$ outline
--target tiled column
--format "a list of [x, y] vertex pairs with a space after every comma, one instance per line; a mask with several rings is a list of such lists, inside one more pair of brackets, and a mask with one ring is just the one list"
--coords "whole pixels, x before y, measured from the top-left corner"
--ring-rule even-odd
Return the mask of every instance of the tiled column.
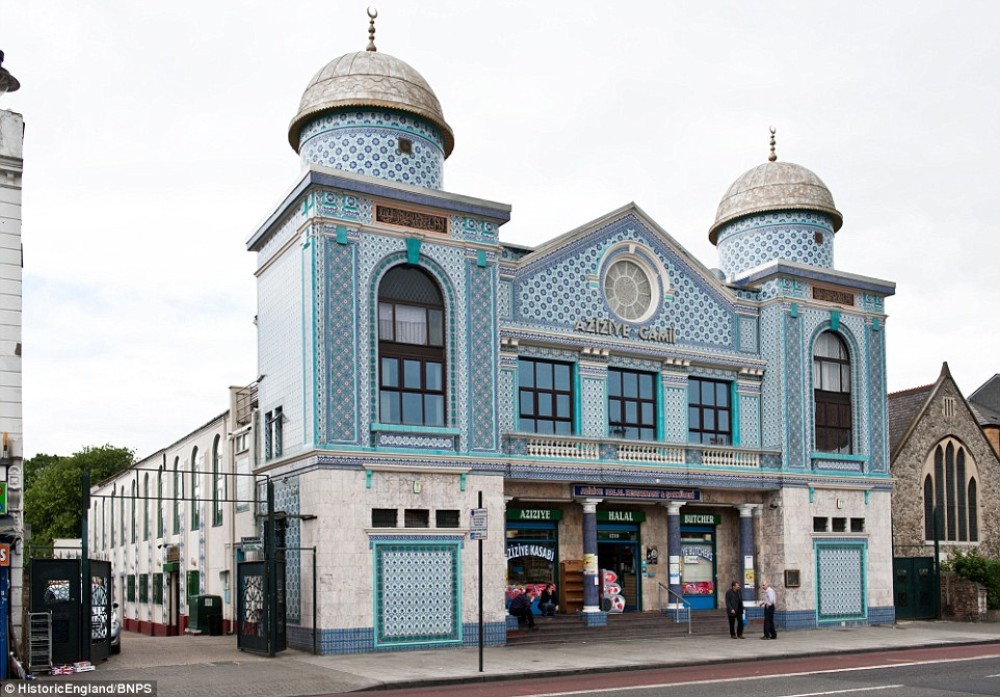
[[671, 593], [668, 601], [671, 605], [681, 602], [682, 595], [681, 574], [680, 576], [681, 552], [680, 511], [683, 504], [678, 502], [671, 502], [667, 504], [667, 550], [668, 572], [668, 583]]
[[584, 613], [595, 613], [600, 612], [599, 599], [599, 573], [597, 552], [598, 548], [596, 518], [596, 507], [603, 499], [586, 499], [582, 502], [583, 510], [583, 551]]
[[[738, 507], [740, 514], [740, 552], [741, 556], [740, 563], [746, 579], [746, 570], [754, 571], [754, 545], [753, 522], [752, 514], [757, 505], [753, 504], [743, 504]], [[742, 596], [744, 601], [754, 601], [756, 596], [756, 578], [754, 577], [753, 584], [743, 583]]]

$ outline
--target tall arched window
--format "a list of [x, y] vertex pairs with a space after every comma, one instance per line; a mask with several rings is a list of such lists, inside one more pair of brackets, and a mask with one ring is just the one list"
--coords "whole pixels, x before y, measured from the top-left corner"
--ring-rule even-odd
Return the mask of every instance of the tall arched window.
[[212, 526], [220, 526], [223, 521], [223, 502], [226, 497], [224, 472], [222, 470], [221, 436], [217, 434], [213, 442], [212, 453]]
[[444, 331], [444, 307], [441, 293], [435, 281], [419, 267], [399, 266], [387, 271], [379, 287], [379, 420], [384, 423], [432, 426], [446, 425], [445, 401], [446, 393]]
[[149, 474], [147, 471], [144, 475], [143, 508], [143, 541], [149, 541], [149, 503], [150, 497]]
[[120, 541], [123, 546], [126, 542], [126, 494], [124, 484], [120, 488]]
[[157, 472], [157, 504], [156, 508], [157, 528], [157, 539], [163, 538], [164, 534], [163, 501], [163, 489], [164, 465], [160, 465]]
[[137, 515], [138, 511], [137, 506], [137, 495], [138, 485], [137, 480], [133, 480], [131, 488], [131, 497], [132, 501], [131, 514], [131, 543], [137, 543]]
[[180, 461], [179, 457], [175, 457], [174, 468], [174, 480], [173, 491], [174, 495], [173, 518], [173, 533], [178, 534], [181, 530], [181, 502], [184, 496], [183, 485], [183, 474], [180, 469]]
[[196, 530], [200, 528], [200, 511], [199, 507], [201, 474], [200, 469], [201, 461], [198, 447], [196, 446], [192, 449], [191, 464], [191, 494], [192, 498], [191, 507], [191, 530]]
[[821, 333], [816, 341], [813, 359], [813, 374], [815, 421], [815, 449], [821, 453], [852, 453], [851, 367], [849, 354], [844, 341], [836, 334], [830, 331]]
[[941, 541], [962, 542], [978, 542], [978, 530], [977, 471], [975, 461], [962, 442], [952, 437], [948, 437], [933, 447], [927, 458], [924, 468], [923, 502], [925, 539], [932, 540], [935, 535], [935, 515], [937, 520], [937, 536]]

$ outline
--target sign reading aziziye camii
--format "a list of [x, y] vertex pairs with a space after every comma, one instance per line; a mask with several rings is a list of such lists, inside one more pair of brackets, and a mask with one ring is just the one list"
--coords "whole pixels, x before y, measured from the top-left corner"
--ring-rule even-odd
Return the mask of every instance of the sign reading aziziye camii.
[[666, 343], [675, 343], [676, 337], [675, 330], [672, 326], [662, 330], [647, 326], [640, 327], [636, 332], [630, 324], [620, 322], [616, 322], [610, 319], [593, 317], [577, 319], [573, 331], [630, 339], [636, 336], [641, 339]]

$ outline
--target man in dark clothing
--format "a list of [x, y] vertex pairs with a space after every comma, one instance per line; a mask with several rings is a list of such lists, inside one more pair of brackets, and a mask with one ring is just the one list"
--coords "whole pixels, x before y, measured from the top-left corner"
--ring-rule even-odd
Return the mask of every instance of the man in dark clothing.
[[730, 588], [725, 595], [727, 615], [730, 633], [732, 639], [743, 639], [744, 621], [743, 622], [744, 606], [740, 591], [740, 583], [733, 581]]
[[514, 597], [511, 603], [509, 610], [510, 614], [517, 617], [519, 627], [527, 623], [529, 630], [537, 630], [534, 620], [531, 605], [534, 598], [534, 591], [529, 587], [523, 592]]

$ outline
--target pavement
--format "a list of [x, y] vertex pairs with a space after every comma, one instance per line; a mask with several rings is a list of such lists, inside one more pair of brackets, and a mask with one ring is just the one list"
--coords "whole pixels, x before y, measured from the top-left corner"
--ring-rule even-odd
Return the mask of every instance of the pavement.
[[479, 669], [479, 647], [318, 656], [295, 650], [284, 651], [273, 659], [239, 651], [234, 636], [151, 637], [130, 632], [122, 633], [123, 652], [98, 665], [96, 671], [69, 677], [39, 676], [39, 680], [94, 680], [107, 681], [156, 680], [159, 696], [224, 697], [285, 697], [487, 681], [529, 677], [703, 665], [709, 678], [713, 664], [896, 649], [1000, 642], [1000, 624], [935, 621], [904, 621], [893, 625], [869, 627], [839, 627], [781, 632], [777, 641], [760, 641], [756, 632], [751, 630], [744, 641], [732, 642], [724, 626], [719, 634], [564, 644], [486, 647], [483, 652], [483, 673]]

